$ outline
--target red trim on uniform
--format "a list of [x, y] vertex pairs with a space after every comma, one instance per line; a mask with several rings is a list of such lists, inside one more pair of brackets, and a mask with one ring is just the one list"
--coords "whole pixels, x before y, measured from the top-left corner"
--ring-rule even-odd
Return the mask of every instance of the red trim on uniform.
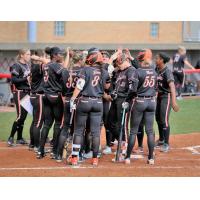
[[39, 95], [39, 117], [38, 122], [36, 127], [38, 128], [40, 124], [42, 113], [42, 95]]
[[[61, 129], [63, 127], [64, 119], [64, 111], [63, 113], [60, 127]], [[65, 105], [65, 97], [61, 95], [62, 100], [63, 104], [63, 108]]]
[[170, 93], [168, 93], [168, 99], [166, 111], [165, 118], [166, 127], [168, 127], [169, 123], [168, 125], [168, 115], [170, 104]]
[[21, 111], [20, 98], [20, 92], [21, 91], [17, 90], [17, 100], [18, 106], [17, 104], [18, 108], [18, 115], [16, 121], [18, 121], [20, 119], [21, 115]]

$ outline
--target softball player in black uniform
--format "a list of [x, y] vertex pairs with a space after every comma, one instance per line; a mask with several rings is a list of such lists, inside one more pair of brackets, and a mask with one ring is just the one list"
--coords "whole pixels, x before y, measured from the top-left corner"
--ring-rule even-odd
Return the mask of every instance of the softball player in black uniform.
[[125, 158], [125, 162], [126, 164], [130, 164], [130, 158], [133, 147], [135, 143], [136, 135], [138, 133], [138, 129], [142, 119], [144, 116], [145, 131], [146, 129], [147, 136], [147, 140], [149, 152], [148, 159], [148, 164], [154, 164], [154, 158], [153, 154], [154, 150], [155, 138], [153, 128], [154, 117], [156, 108], [156, 73], [151, 64], [152, 55], [151, 51], [147, 49], [140, 52], [138, 56], [139, 61], [141, 61], [141, 67], [136, 70], [134, 78], [134, 82], [132, 92], [136, 97], [133, 101], [135, 102], [132, 104], [130, 122], [130, 134], [128, 142], [127, 153]]
[[177, 99], [182, 99], [181, 95], [182, 91], [183, 86], [184, 88], [185, 75], [183, 69], [184, 69], [184, 65], [187, 65], [189, 68], [194, 69], [194, 67], [188, 62], [186, 54], [186, 50], [185, 47], [180, 46], [178, 49], [178, 51], [173, 57], [173, 73], [175, 81], [175, 83], [177, 94]]
[[13, 64], [10, 68], [11, 74], [11, 85], [17, 112], [17, 118], [13, 124], [12, 128], [11, 133], [8, 139], [8, 146], [12, 146], [14, 143], [14, 136], [17, 131], [17, 139], [16, 143], [19, 144], [27, 144], [27, 142], [23, 139], [22, 134], [23, 130], [24, 122], [27, 116], [27, 112], [20, 104], [21, 99], [27, 95], [30, 91], [30, 83], [29, 85], [30, 79], [30, 66], [29, 64], [31, 55], [29, 50], [21, 49], [23, 50], [20, 50], [18, 55], [17, 62]]
[[[112, 134], [112, 138], [113, 137], [118, 140], [121, 128], [122, 107], [122, 103], [128, 98], [130, 88], [131, 88], [133, 80], [135, 68], [131, 66], [131, 65], [128, 58], [127, 58], [126, 54], [119, 51], [118, 56], [117, 54], [116, 64], [118, 69], [119, 70], [115, 71], [115, 75], [113, 76], [112, 83], [114, 83], [113, 87], [114, 89], [111, 94], [112, 100], [113, 100], [111, 106], [108, 119], [109, 121], [109, 129]], [[126, 139], [128, 127], [128, 122], [127, 124], [128, 118], [128, 113], [126, 113], [126, 121], [125, 123], [126, 125], [123, 131], [122, 142], [122, 154], [126, 154]]]
[[33, 120], [30, 129], [30, 141], [29, 148], [30, 150], [34, 148], [35, 152], [37, 152], [39, 147], [40, 134], [40, 130], [43, 124], [43, 111], [44, 113], [43, 104], [43, 98], [44, 94], [43, 89], [43, 66], [49, 62], [49, 60], [45, 58], [45, 53], [41, 50], [37, 50], [34, 55], [31, 56], [32, 61], [31, 68], [31, 91], [30, 100], [33, 107]]
[[63, 67], [67, 67], [67, 65], [63, 64], [62, 65], [64, 58], [64, 51], [63, 51], [57, 47], [53, 47], [51, 48], [47, 48], [46, 47], [45, 52], [50, 55], [51, 62], [50, 62], [44, 66], [44, 94], [45, 94], [43, 99], [44, 107], [44, 124], [42, 129], [41, 136], [39, 151], [37, 157], [39, 159], [43, 158], [45, 155], [44, 148], [47, 137], [54, 120], [55, 118], [54, 128], [54, 132], [53, 147], [51, 156], [54, 160], [56, 157], [58, 141], [58, 140], [62, 126], [63, 120], [63, 111], [62, 90], [62, 72], [64, 68]]
[[92, 165], [98, 165], [98, 159], [97, 157], [99, 149], [100, 141], [100, 131], [103, 109], [102, 97], [104, 93], [104, 87], [106, 90], [109, 86], [109, 76], [108, 72], [101, 67], [102, 61], [102, 55], [98, 49], [93, 48], [88, 51], [87, 59], [86, 57], [86, 63], [90, 66], [85, 66], [80, 72], [78, 81], [72, 97], [70, 101], [70, 105], [71, 109], [75, 108], [74, 102], [77, 97], [81, 92], [81, 96], [78, 101], [76, 111], [75, 119], [74, 136], [72, 148], [72, 157], [70, 162], [73, 166], [78, 164], [78, 157], [81, 146], [83, 140], [83, 136], [86, 122], [88, 117], [90, 121], [90, 130], [92, 138], [92, 146], [93, 154]]
[[162, 52], [157, 55], [156, 56], [156, 63], [158, 75], [157, 81], [158, 79], [158, 92], [157, 99], [156, 116], [156, 120], [158, 125], [159, 133], [159, 139], [156, 143], [156, 147], [162, 145], [161, 150], [161, 151], [166, 152], [168, 152], [169, 148], [169, 137], [170, 133], [169, 118], [171, 107], [171, 105], [173, 109], [176, 113], [179, 109], [179, 108], [176, 102], [176, 93], [174, 83], [174, 78], [172, 73], [168, 67], [167, 68], [166, 63], [171, 59], [164, 53]]
[[58, 153], [56, 161], [61, 163], [63, 155], [62, 157], [62, 155], [65, 141], [66, 141], [66, 139], [72, 136], [73, 130], [71, 130], [71, 133], [68, 133], [68, 131], [70, 127], [70, 120], [71, 116], [70, 109], [70, 100], [73, 94], [74, 88], [75, 90], [76, 83], [78, 79], [78, 76], [82, 68], [84, 59], [84, 56], [82, 52], [75, 52], [72, 58], [73, 65], [72, 68], [68, 70], [64, 69], [63, 72], [62, 77], [63, 75], [63, 90], [64, 110], [64, 121], [62, 130], [59, 138], [58, 149]]

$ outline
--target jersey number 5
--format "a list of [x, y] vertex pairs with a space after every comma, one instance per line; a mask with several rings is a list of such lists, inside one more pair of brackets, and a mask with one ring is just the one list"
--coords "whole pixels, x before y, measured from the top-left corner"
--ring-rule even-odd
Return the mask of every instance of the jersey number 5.
[[146, 76], [143, 86], [144, 87], [154, 87], [155, 83], [155, 77], [153, 76]]

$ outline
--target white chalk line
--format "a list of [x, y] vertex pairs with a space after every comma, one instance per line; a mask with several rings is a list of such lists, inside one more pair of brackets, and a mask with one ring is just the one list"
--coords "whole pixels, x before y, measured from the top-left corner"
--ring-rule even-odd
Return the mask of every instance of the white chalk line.
[[[75, 167], [70, 166], [66, 166], [64, 167], [29, 167], [22, 167], [16, 168], [18, 167], [12, 168], [0, 168], [0, 171], [6, 171], [29, 170], [56, 170], [73, 169], [106, 169], [110, 169], [110, 166], [106, 167], [107, 166], [100, 166], [96, 167], [90, 166], [75, 166]], [[138, 169], [187, 169], [200, 169], [200, 166], [190, 166], [192, 167], [184, 166], [149, 166], [137, 166], [131, 165], [133, 166], [119, 166], [114, 169], [133, 169], [131, 170]]]

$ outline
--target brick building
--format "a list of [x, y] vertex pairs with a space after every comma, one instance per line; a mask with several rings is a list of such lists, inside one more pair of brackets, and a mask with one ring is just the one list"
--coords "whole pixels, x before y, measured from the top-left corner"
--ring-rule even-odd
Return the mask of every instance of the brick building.
[[90, 47], [94, 46], [111, 51], [121, 46], [130, 49], [134, 55], [139, 49], [146, 48], [151, 48], [154, 53], [161, 50], [168, 52], [171, 56], [176, 50], [179, 45], [184, 45], [188, 50], [188, 57], [192, 64], [194, 65], [200, 56], [200, 22], [169, 22], [165, 21], [161, 22], [156, 21], [152, 22], [148, 21], [142, 22], [72, 22], [55, 21], [37, 22], [32, 21], [28, 22], [24, 21], [20, 22], [1, 22], [0, 24], [0, 72], [8, 72], [8, 68], [13, 62], [18, 49], [26, 47], [26, 48], [35, 49], [45, 48], [47, 46], [52, 46], [57, 45], [63, 48], [69, 46], [75, 49], [87, 49]]

